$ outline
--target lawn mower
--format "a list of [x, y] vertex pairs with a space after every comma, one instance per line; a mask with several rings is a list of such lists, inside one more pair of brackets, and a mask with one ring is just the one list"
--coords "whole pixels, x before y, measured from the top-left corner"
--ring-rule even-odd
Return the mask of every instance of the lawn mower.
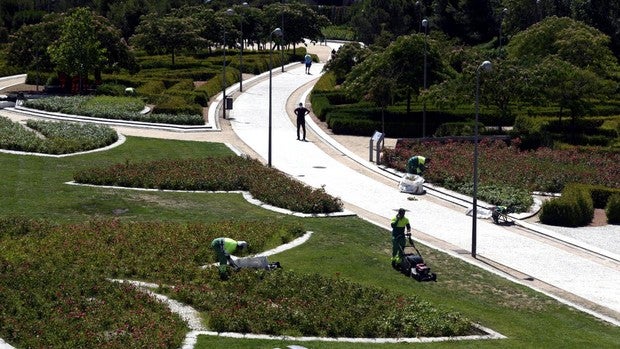
[[492, 219], [495, 224], [500, 224], [503, 219], [503, 222], [507, 224], [511, 222], [508, 217], [509, 210], [508, 207], [504, 206], [494, 206], [489, 208], [491, 212], [491, 217]]
[[437, 275], [431, 271], [431, 268], [426, 265], [418, 249], [416, 248], [410, 233], [409, 232], [406, 236], [408, 242], [417, 254], [411, 253], [406, 253], [407, 244], [403, 250], [403, 259], [398, 267], [401, 272], [407, 276], [413, 278], [418, 281], [437, 281]]

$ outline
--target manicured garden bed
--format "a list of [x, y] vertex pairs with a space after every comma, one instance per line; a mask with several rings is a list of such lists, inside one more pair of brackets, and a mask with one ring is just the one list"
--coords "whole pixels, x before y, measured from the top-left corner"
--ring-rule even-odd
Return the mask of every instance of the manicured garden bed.
[[244, 157], [234, 157], [173, 160], [162, 160], [154, 162], [140, 163], [124, 163], [105, 168], [93, 168], [80, 171], [73, 176], [77, 183], [142, 188], [150, 188], [167, 190], [214, 191], [230, 191], [241, 190], [248, 191], [257, 199], [274, 206], [304, 213], [330, 213], [342, 211], [343, 205], [340, 199], [332, 197], [322, 189], [315, 189], [289, 177], [278, 170], [264, 166], [257, 160]]
[[[523, 203], [532, 191], [553, 192], [561, 192], [566, 184], [571, 183], [595, 184], [615, 188], [620, 187], [620, 173], [617, 169], [620, 162], [620, 153], [611, 151], [597, 151], [590, 149], [582, 149], [552, 150], [545, 147], [535, 151], [520, 151], [515, 144], [507, 145], [502, 141], [482, 141], [479, 145], [479, 197], [490, 203], [523, 209]], [[385, 149], [382, 161], [387, 166], [405, 172], [407, 159], [415, 155], [422, 155], [432, 158], [432, 162], [425, 174], [425, 179], [431, 183], [468, 194], [472, 194], [473, 170], [473, 144], [469, 142], [413, 142], [394, 149]]]
[[145, 106], [144, 102], [140, 98], [130, 97], [92, 96], [79, 96], [65, 97], [51, 96], [53, 97], [34, 99], [25, 101], [24, 107], [43, 110], [50, 112], [58, 112], [66, 114], [108, 119], [129, 120], [156, 123], [176, 124], [185, 125], [204, 125], [204, 117], [200, 114], [169, 114], [141, 113]]
[[118, 140], [118, 136], [117, 132], [109, 127], [99, 125], [62, 122], [49, 122], [37, 120], [28, 120], [26, 125], [30, 130], [4, 117], [0, 117], [0, 149], [50, 154], [66, 154], [83, 151], [92, 150], [110, 145], [114, 143]]

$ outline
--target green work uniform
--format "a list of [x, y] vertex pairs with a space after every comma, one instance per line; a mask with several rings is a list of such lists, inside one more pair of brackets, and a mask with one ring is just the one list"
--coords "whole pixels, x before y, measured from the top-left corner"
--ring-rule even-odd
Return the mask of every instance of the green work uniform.
[[422, 156], [413, 156], [408, 160], [407, 165], [407, 173], [411, 174], [422, 175], [426, 168], [426, 166], [425, 168], [426, 158]]
[[392, 219], [391, 223], [392, 231], [392, 264], [399, 264], [402, 260], [405, 246], [406, 242], [405, 235], [405, 229], [409, 232], [411, 228], [408, 218], [404, 217], [399, 217], [397, 216]]
[[219, 265], [219, 272], [222, 279], [227, 278], [227, 267], [230, 255], [236, 251], [238, 242], [229, 238], [221, 237], [213, 240], [211, 244], [212, 249], [215, 251]]

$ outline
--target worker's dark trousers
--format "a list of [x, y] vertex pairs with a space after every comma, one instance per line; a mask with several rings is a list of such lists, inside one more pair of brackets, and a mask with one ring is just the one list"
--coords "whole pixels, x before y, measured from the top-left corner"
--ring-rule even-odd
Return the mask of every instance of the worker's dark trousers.
[[404, 234], [398, 234], [396, 235], [392, 234], [392, 262], [398, 264], [402, 261], [405, 246], [406, 242]]

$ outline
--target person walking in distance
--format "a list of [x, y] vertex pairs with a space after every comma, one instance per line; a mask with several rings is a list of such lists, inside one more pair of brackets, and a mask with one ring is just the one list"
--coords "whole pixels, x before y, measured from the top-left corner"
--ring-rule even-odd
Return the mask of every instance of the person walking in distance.
[[297, 125], [297, 140], [300, 140], [300, 127], [303, 131], [302, 135], [303, 135], [302, 141], [306, 141], [306, 133], [305, 120], [305, 116], [311, 112], [308, 109], [304, 107], [302, 103], [300, 101], [299, 105], [294, 111], [296, 115]]
[[306, 74], [310, 74], [310, 70], [312, 63], [312, 59], [311, 55], [307, 53], [304, 57], [305, 65], [305, 70]]

